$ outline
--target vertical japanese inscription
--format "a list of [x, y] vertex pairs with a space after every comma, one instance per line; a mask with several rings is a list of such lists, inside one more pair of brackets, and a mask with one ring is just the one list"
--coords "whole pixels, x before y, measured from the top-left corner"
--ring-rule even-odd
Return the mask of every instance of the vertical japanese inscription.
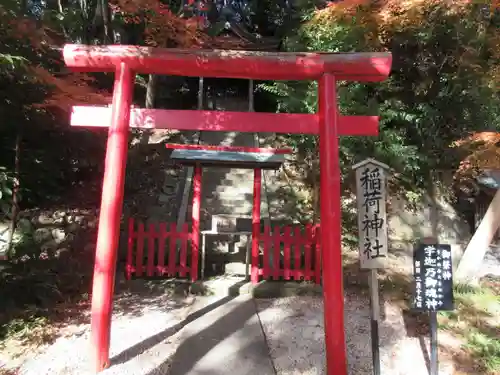
[[413, 305], [415, 309], [427, 311], [453, 310], [453, 290], [452, 273], [451, 250], [450, 245], [435, 244], [427, 245], [422, 244], [417, 247], [414, 253], [414, 296]]
[[359, 241], [360, 267], [366, 269], [382, 268], [384, 259], [387, 255], [387, 229], [386, 206], [386, 195], [385, 172], [384, 168], [376, 162], [369, 162], [365, 163], [360, 163], [356, 171], [357, 197]]

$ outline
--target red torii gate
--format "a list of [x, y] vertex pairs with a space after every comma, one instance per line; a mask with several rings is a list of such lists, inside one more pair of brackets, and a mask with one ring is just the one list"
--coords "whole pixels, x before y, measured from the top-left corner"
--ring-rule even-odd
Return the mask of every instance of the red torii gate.
[[[111, 107], [74, 107], [70, 123], [75, 126], [100, 126], [109, 128], [99, 223], [92, 294], [92, 329], [91, 340], [96, 368], [99, 372], [108, 366], [113, 293], [128, 144], [129, 127], [185, 130], [296, 133], [318, 134], [320, 148], [321, 234], [323, 269], [324, 310], [327, 371], [328, 375], [347, 375], [344, 327], [344, 301], [342, 276], [341, 239], [340, 171], [338, 149], [338, 135], [378, 135], [378, 117], [339, 116], [335, 82], [339, 80], [370, 82], [383, 81], [390, 73], [392, 58], [390, 53], [276, 53], [218, 50], [191, 50], [165, 49], [117, 45], [103, 46], [66, 45], [63, 52], [66, 65], [74, 71], [87, 72], [115, 72], [113, 99]], [[136, 73], [149, 74], [265, 80], [318, 80], [318, 114], [287, 114], [147, 109], [132, 108], [132, 97], [134, 81]]]

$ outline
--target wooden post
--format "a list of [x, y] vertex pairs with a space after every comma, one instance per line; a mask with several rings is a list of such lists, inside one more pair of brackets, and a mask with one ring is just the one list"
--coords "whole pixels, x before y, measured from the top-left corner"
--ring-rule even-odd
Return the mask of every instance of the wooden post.
[[259, 269], [259, 253], [260, 231], [260, 227], [261, 193], [261, 181], [262, 173], [260, 168], [256, 168], [254, 171], [253, 198], [252, 223], [252, 254], [251, 277], [251, 282], [257, 285], [259, 277], [258, 273]]
[[128, 142], [130, 109], [132, 102], [134, 78], [134, 74], [125, 63], [121, 63], [117, 69], [115, 75], [112, 108], [112, 118], [108, 136], [100, 211], [92, 292], [91, 321], [91, 341], [95, 369], [98, 373], [109, 366], [109, 355], [111, 320], [118, 243], [122, 210]]
[[373, 371], [373, 375], [381, 375], [380, 353], [379, 346], [379, 331], [380, 311], [379, 292], [378, 275], [377, 269], [371, 269], [369, 273], [370, 273], [369, 281], [371, 318], [370, 320], [371, 334], [372, 361]]
[[436, 237], [428, 237], [420, 240], [418, 245], [415, 247], [413, 256], [414, 282], [413, 288], [414, 292], [413, 307], [417, 312], [425, 312], [429, 314], [430, 322], [430, 375], [438, 375], [439, 371], [438, 352], [438, 326], [437, 315], [438, 311], [452, 311], [454, 308], [451, 246], [446, 244], [439, 244]]
[[198, 268], [199, 252], [200, 230], [200, 220], [201, 198], [202, 171], [202, 167], [200, 165], [196, 165], [194, 169], [193, 191], [192, 212], [192, 217], [191, 250], [191, 279], [194, 283], [198, 278]]
[[323, 273], [324, 313], [327, 375], [347, 375], [346, 346], [345, 342], [344, 319], [343, 268], [342, 264], [341, 241], [340, 169], [338, 147], [338, 113], [336, 91], [336, 78], [331, 74], [324, 74], [320, 80], [318, 96], [319, 106], [319, 135], [321, 204], [320, 210], [321, 214], [321, 237]]
[[369, 269], [370, 308], [371, 312], [370, 319], [373, 375], [381, 375], [379, 342], [379, 324], [380, 316], [378, 274], [377, 270], [384, 267], [388, 249], [387, 242], [386, 188], [385, 170], [389, 170], [388, 166], [373, 159], [366, 159], [352, 167], [356, 174], [356, 184], [358, 220], [360, 269]]

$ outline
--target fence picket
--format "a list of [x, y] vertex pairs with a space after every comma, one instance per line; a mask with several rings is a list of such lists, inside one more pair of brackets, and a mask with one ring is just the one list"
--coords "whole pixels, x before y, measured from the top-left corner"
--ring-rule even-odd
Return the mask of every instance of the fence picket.
[[273, 245], [274, 243], [273, 250], [274, 250], [273, 255], [273, 279], [275, 280], [279, 280], [280, 274], [280, 270], [281, 248], [281, 236], [280, 229], [282, 229], [278, 226], [274, 226], [273, 241]]
[[160, 223], [159, 225], [158, 242], [158, 258], [156, 270], [157, 270], [157, 275], [162, 277], [165, 272], [165, 251], [166, 239], [168, 236], [168, 232], [166, 227], [166, 223]]
[[305, 233], [306, 239], [304, 247], [305, 255], [305, 270], [304, 275], [305, 273], [304, 279], [307, 280], [312, 280], [313, 273], [312, 272], [312, 261], [311, 244], [313, 236], [312, 235], [312, 228], [311, 224], [307, 224], [305, 227]]
[[150, 277], [154, 275], [155, 252], [155, 240], [156, 236], [155, 225], [151, 223], [149, 226], [149, 229], [146, 235], [148, 243], [147, 267], [146, 270], [147, 276]]
[[175, 223], [171, 223], [170, 228], [170, 234], [169, 259], [167, 271], [168, 271], [168, 276], [170, 277], [174, 277], [176, 272], [177, 250], [176, 242], [178, 236], [177, 233], [177, 227]]
[[291, 251], [290, 247], [292, 239], [291, 236], [291, 228], [288, 224], [284, 228], [283, 242], [284, 246], [284, 272], [283, 272], [285, 281], [286, 280], [290, 280], [291, 274]]
[[187, 268], [187, 244], [189, 236], [189, 231], [187, 222], [182, 226], [182, 230], [179, 235], [181, 242], [180, 263], [180, 271], [179, 273], [181, 277], [185, 277], [187, 274], [188, 269]]
[[133, 271], [134, 271], [133, 266], [133, 255], [134, 231], [134, 219], [130, 218], [128, 223], [128, 246], [127, 251], [126, 272], [126, 279], [130, 281]]
[[270, 277], [271, 273], [270, 264], [271, 259], [270, 255], [271, 241], [271, 230], [269, 225], [265, 225], [264, 232], [261, 238], [262, 238], [264, 243], [263, 254], [263, 277], [266, 278]]
[[302, 258], [301, 251], [303, 241], [302, 240], [302, 235], [301, 230], [299, 226], [295, 226], [294, 231], [293, 241], [294, 255], [295, 253], [293, 272], [292, 274], [294, 279], [297, 281], [301, 278], [300, 272], [302, 269]]
[[321, 268], [322, 270], [321, 263], [321, 253], [320, 230], [321, 230], [319, 225], [315, 225], [314, 230], [314, 234], [313, 241], [315, 248], [315, 256], [316, 254], [314, 271], [315, 277], [315, 283], [320, 285], [321, 281]]
[[143, 224], [142, 222], [138, 224], [137, 241], [136, 265], [136, 276], [140, 277], [141, 275], [142, 277], [143, 269], [143, 255], [144, 247], [145, 235], [144, 222]]

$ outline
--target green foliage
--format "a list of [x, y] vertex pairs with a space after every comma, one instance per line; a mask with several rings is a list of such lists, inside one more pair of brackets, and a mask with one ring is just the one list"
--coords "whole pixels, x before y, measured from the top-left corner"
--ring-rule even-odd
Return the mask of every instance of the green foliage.
[[11, 206], [11, 201], [13, 192], [12, 189], [14, 179], [9, 171], [4, 167], [0, 166], [0, 215], [6, 215], [10, 212]]
[[7, 324], [3, 326], [0, 332], [0, 337], [7, 337], [14, 338], [21, 341], [25, 340], [26, 338], [30, 338], [34, 331], [43, 327], [47, 324], [48, 320], [45, 316], [39, 316], [36, 312], [26, 316], [24, 319], [14, 319]]
[[4, 72], [10, 70], [14, 70], [22, 66], [27, 60], [21, 56], [14, 56], [6, 54], [0, 53], [0, 67]]
[[[441, 169], [455, 170], [461, 158], [454, 149], [450, 148], [451, 143], [473, 131], [495, 130], [499, 128], [500, 102], [497, 87], [492, 83], [490, 73], [494, 59], [494, 39], [499, 35], [494, 28], [496, 20], [478, 17], [478, 9], [471, 7], [461, 13], [450, 13], [446, 4], [423, 7], [421, 18], [412, 19], [412, 13], [395, 15], [389, 20], [376, 16], [380, 6], [374, 1], [367, 5], [346, 9], [320, 11], [311, 8], [304, 10], [304, 25], [287, 38], [285, 48], [290, 51], [310, 51], [341, 52], [390, 50], [393, 55], [393, 69], [388, 81], [374, 84], [338, 83], [339, 106], [343, 114], [380, 115], [380, 135], [376, 137], [343, 137], [340, 142], [341, 167], [346, 178], [352, 164], [367, 157], [373, 157], [393, 167], [397, 186], [414, 194], [428, 185], [430, 172]], [[276, 97], [278, 112], [315, 113], [317, 107], [316, 84], [300, 82], [263, 83], [259, 89]], [[300, 152], [315, 153], [317, 144], [313, 137], [290, 135], [286, 141]]]
[[[84, 303], [88, 298], [89, 288], [93, 266], [88, 260], [89, 254], [81, 251], [82, 247], [77, 251], [73, 251], [71, 256], [43, 256], [35, 251], [35, 246], [23, 248], [24, 253], [30, 256], [16, 256], [15, 261], [2, 265], [0, 276], [0, 294], [2, 298], [2, 303], [0, 307], [0, 342], [7, 337], [19, 340], [36, 340], [45, 341], [48, 333], [44, 327], [51, 321], [66, 317], [82, 309], [77, 306], [75, 312], [63, 305], [67, 303]], [[24, 235], [20, 242], [33, 243], [32, 238]]]
[[[454, 336], [463, 340], [465, 349], [467, 350], [474, 361], [481, 369], [493, 374], [500, 372], [500, 339], [497, 333], [496, 322], [500, 313], [500, 297], [497, 291], [490, 287], [484, 279], [479, 287], [473, 287], [469, 285], [460, 285], [456, 286], [454, 292], [456, 307], [455, 311], [445, 312], [441, 313], [440, 329], [447, 330]], [[498, 278], [495, 283], [498, 285]]]
[[480, 332], [474, 331], [469, 333], [467, 340], [467, 348], [472, 351], [473, 356], [482, 360], [484, 368], [493, 374], [500, 372], [500, 339], [492, 337]]
[[[69, 187], [100, 175], [104, 145], [105, 132], [77, 131], [68, 127], [68, 114], [60, 109], [69, 107], [70, 98], [75, 87], [71, 80], [63, 81], [67, 72], [61, 73], [62, 63], [60, 51], [47, 48], [47, 44], [59, 42], [59, 34], [52, 37], [48, 34], [65, 27], [60, 20], [50, 18], [50, 8], [45, 10], [38, 20], [14, 0], [0, 4], [0, 21], [4, 26], [0, 32], [0, 114], [2, 121], [0, 129], [0, 218], [11, 211], [12, 190], [15, 176], [19, 181], [21, 194], [16, 197], [25, 208], [53, 201], [65, 193]], [[57, 90], [64, 91], [67, 86], [68, 93], [57, 98], [55, 109], [44, 106], [44, 102], [52, 98]], [[18, 176], [15, 171], [16, 147], [19, 147], [19, 167]]]

